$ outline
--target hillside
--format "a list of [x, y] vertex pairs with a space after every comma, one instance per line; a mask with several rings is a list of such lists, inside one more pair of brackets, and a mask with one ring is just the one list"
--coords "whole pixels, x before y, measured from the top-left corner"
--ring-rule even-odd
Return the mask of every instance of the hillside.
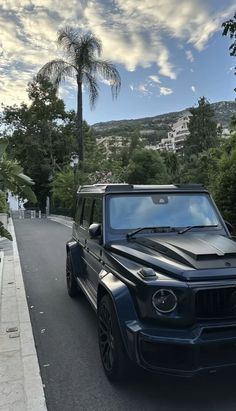
[[[92, 126], [95, 132], [96, 136], [103, 136], [117, 135], [125, 137], [133, 131], [138, 129], [143, 136], [145, 136], [150, 143], [155, 143], [161, 140], [161, 138], [166, 137], [168, 132], [171, 128], [171, 126], [188, 108], [178, 112], [172, 112], [160, 115], [138, 119], [103, 122], [104, 123], [97, 123]], [[212, 103], [211, 106], [215, 113], [215, 118], [216, 122], [222, 124], [223, 128], [229, 126], [232, 116], [236, 114], [236, 101], [221, 101], [223, 102]]]

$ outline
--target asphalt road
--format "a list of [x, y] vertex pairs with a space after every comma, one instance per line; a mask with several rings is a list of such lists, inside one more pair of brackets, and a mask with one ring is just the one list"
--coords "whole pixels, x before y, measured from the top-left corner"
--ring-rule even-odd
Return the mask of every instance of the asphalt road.
[[48, 411], [133, 411], [175, 411], [179, 410], [194, 411], [210, 410], [219, 411], [235, 411], [236, 407], [236, 373], [226, 373], [187, 380], [172, 377], [152, 375], [142, 371], [136, 373], [130, 381], [116, 385], [109, 383], [104, 375], [100, 361], [97, 340], [96, 316], [84, 296], [74, 300], [67, 295], [65, 283], [65, 243], [70, 237], [70, 229], [58, 223], [47, 220], [15, 220], [14, 222], [25, 285], [42, 378], [44, 384]]

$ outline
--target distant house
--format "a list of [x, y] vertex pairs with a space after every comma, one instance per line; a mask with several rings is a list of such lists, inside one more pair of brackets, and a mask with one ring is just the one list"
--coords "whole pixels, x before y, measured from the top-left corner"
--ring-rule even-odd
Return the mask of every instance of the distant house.
[[26, 201], [27, 200], [22, 201], [19, 197], [14, 195], [10, 192], [8, 192], [8, 202], [10, 210], [15, 211], [20, 209], [24, 209], [24, 204]]
[[230, 130], [229, 129], [225, 127], [225, 128], [222, 129], [222, 135], [221, 133], [222, 138], [226, 139], [230, 137], [231, 133], [230, 135]]
[[178, 152], [183, 148], [183, 144], [189, 134], [188, 126], [190, 119], [191, 115], [190, 111], [186, 111], [172, 126], [172, 128], [170, 132], [168, 132], [168, 137], [161, 140], [161, 141], [158, 145], [158, 150], [161, 151], [167, 151]]

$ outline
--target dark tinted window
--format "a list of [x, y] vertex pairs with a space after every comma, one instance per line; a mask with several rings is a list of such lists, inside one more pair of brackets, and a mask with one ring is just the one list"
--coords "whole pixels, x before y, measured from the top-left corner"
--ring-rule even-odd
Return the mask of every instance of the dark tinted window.
[[91, 222], [93, 223], [97, 223], [102, 224], [102, 199], [95, 199], [93, 205], [93, 209]]
[[93, 201], [92, 198], [85, 198], [83, 204], [83, 209], [81, 217], [81, 224], [84, 228], [88, 228], [90, 224], [91, 211], [92, 201]]
[[80, 223], [81, 219], [79, 218], [81, 217], [82, 205], [83, 201], [81, 196], [79, 199], [77, 199], [76, 207], [75, 220], [76, 223]]

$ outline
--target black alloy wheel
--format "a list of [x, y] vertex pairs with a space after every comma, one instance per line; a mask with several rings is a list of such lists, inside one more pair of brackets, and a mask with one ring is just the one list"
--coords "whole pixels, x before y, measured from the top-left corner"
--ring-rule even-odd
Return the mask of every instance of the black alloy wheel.
[[74, 275], [73, 274], [72, 269], [71, 258], [70, 253], [67, 254], [66, 265], [66, 276], [67, 290], [70, 297], [76, 297], [78, 294], [79, 296], [79, 287]]
[[123, 379], [127, 376], [129, 371], [131, 367], [130, 361], [126, 353], [123, 342], [118, 322], [116, 313], [111, 298], [106, 293], [102, 298], [99, 304], [98, 309], [98, 334], [100, 353], [103, 366], [105, 372], [110, 381], [117, 381]]

